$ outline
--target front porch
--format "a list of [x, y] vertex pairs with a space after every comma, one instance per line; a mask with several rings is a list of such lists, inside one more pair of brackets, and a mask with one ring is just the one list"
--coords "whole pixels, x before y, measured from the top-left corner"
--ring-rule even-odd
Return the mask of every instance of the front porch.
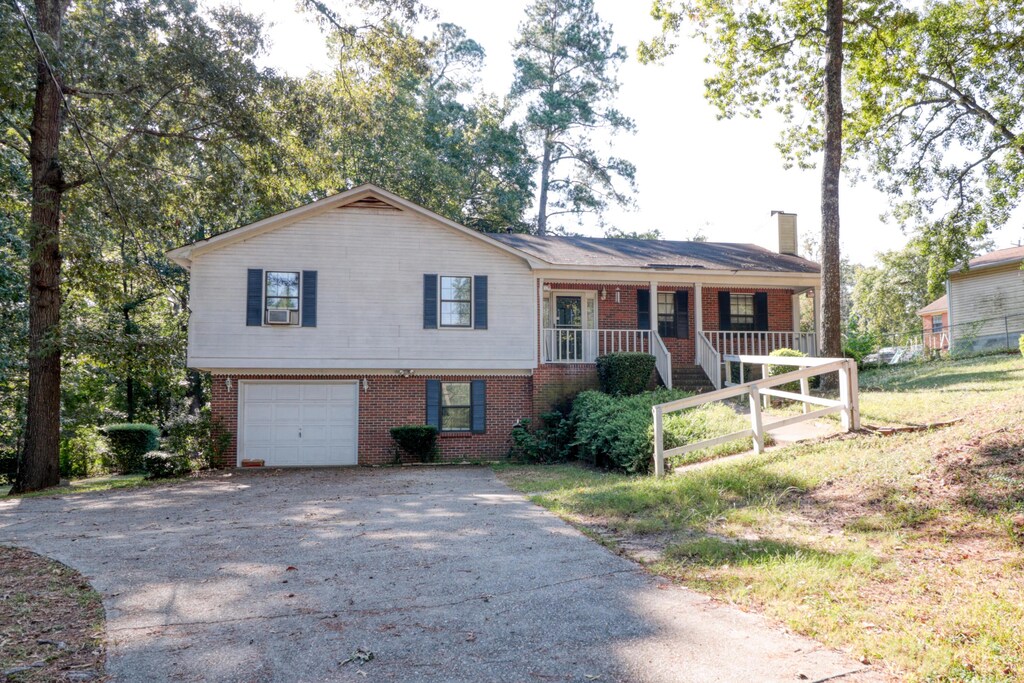
[[818, 318], [814, 287], [781, 284], [732, 286], [722, 283], [657, 281], [635, 282], [580, 282], [539, 279], [538, 302], [541, 312], [539, 341], [540, 361], [545, 364], [594, 364], [599, 356], [616, 352], [639, 352], [654, 355], [659, 381], [671, 389], [680, 373], [690, 376], [698, 370], [716, 388], [723, 386], [723, 354], [765, 355], [778, 348], [793, 348], [812, 356], [817, 355], [816, 332], [801, 330], [801, 302], [808, 297], [815, 322]]

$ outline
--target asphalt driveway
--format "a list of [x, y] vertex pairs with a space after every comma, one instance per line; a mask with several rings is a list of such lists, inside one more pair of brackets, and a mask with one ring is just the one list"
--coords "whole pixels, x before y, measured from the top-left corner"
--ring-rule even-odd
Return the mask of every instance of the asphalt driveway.
[[90, 578], [106, 605], [109, 647], [108, 670], [117, 681], [466, 681], [814, 681], [848, 673], [841, 681], [878, 679], [860, 664], [812, 641], [792, 636], [756, 617], [647, 575], [637, 565], [606, 550], [501, 484], [487, 468], [235, 472], [184, 484], [54, 498], [0, 500], [0, 543], [25, 547], [71, 565]]

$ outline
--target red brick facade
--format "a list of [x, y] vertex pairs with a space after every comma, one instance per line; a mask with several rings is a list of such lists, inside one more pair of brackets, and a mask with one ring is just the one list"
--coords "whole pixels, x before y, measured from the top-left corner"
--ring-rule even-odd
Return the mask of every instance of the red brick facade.
[[213, 375], [211, 409], [216, 424], [233, 436], [221, 466], [232, 467], [236, 464], [237, 442], [238, 394], [239, 380], [359, 380], [358, 439], [358, 457], [360, 466], [392, 463], [394, 456], [393, 441], [388, 430], [395, 426], [425, 424], [426, 380], [465, 381], [472, 379], [486, 379], [486, 428], [484, 434], [450, 433], [439, 435], [440, 458], [447, 461], [469, 459], [499, 459], [507, 454], [512, 426], [520, 419], [532, 417], [532, 377], [524, 375], [508, 376], [422, 376], [402, 377], [395, 375]]
[[[940, 311], [942, 312], [929, 313], [921, 316], [923, 324], [923, 337], [927, 348], [934, 350], [948, 350], [949, 346], [949, 322], [948, 311]], [[934, 325], [934, 319], [941, 317], [941, 326]]]
[[[216, 425], [232, 436], [220, 466], [231, 467], [236, 465], [239, 380], [359, 380], [358, 435], [358, 461], [361, 466], [393, 463], [394, 449], [389, 430], [393, 426], [425, 424], [427, 378], [448, 381], [486, 380], [486, 431], [480, 434], [442, 434], [439, 438], [441, 460], [494, 459], [504, 457], [508, 450], [511, 429], [518, 420], [525, 418], [537, 419], [543, 413], [569, 400], [581, 391], [598, 387], [595, 364], [541, 364], [529, 375], [490, 375], [456, 376], [416, 375], [412, 376], [347, 374], [291, 375], [214, 375], [211, 405]], [[550, 283], [550, 290], [597, 291], [598, 329], [638, 329], [637, 290], [649, 288], [646, 284]], [[663, 337], [674, 366], [693, 365], [696, 333], [695, 297], [691, 286], [659, 284], [659, 292], [689, 290], [690, 333], [688, 338]], [[791, 331], [793, 325], [792, 292], [787, 289], [755, 289], [727, 288], [730, 292], [742, 293], [767, 292], [769, 331]], [[705, 330], [718, 330], [718, 288], [704, 287], [703, 292], [703, 326]], [[656, 301], [652, 301], [652, 314], [656, 316]]]

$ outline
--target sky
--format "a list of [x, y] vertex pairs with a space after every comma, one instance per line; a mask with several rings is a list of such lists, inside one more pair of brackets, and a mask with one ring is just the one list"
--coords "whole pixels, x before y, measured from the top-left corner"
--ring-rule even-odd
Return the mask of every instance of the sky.
[[[594, 0], [599, 15], [614, 28], [616, 41], [626, 47], [630, 57], [619, 71], [620, 89], [615, 107], [635, 120], [638, 132], [614, 138], [614, 153], [633, 162], [637, 168], [636, 210], [607, 212], [605, 222], [626, 231], [659, 230], [666, 239], [689, 239], [701, 231], [710, 241], [755, 243], [773, 250], [779, 248], [772, 209], [798, 214], [799, 240], [820, 234], [820, 171], [784, 168], [776, 146], [782, 126], [779, 118], [717, 120], [715, 109], [705, 100], [703, 81], [713, 71], [703, 62], [706, 51], [701, 41], [681, 35], [676, 53], [659, 65], [640, 65], [635, 56], [638, 43], [655, 35], [660, 27], [649, 15], [650, 0]], [[513, 75], [511, 47], [528, 0], [424, 0], [440, 14], [437, 20], [461, 25], [486, 51], [486, 63], [480, 74], [480, 88], [491, 93], [507, 94]], [[265, 17], [270, 48], [262, 63], [293, 76], [304, 76], [310, 69], [327, 70], [331, 66], [320, 29], [287, 0], [243, 0], [244, 10]], [[897, 225], [880, 220], [888, 207], [887, 198], [864, 180], [856, 185], [845, 181], [841, 189], [841, 252], [855, 263], [871, 264], [877, 252], [902, 247], [908, 239]], [[1005, 228], [993, 235], [997, 248], [1013, 246], [1023, 235], [1019, 226]], [[572, 231], [595, 236], [604, 234], [596, 220], [586, 220], [582, 226], [568, 225]], [[431, 33], [431, 26], [422, 27], [423, 36]]]

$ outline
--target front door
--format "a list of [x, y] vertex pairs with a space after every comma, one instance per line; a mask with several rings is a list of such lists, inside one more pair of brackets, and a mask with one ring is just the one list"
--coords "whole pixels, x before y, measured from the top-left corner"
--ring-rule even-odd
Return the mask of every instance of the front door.
[[556, 305], [555, 326], [557, 330], [557, 359], [563, 361], [581, 361], [585, 360], [583, 332], [583, 320], [584, 316], [583, 299], [580, 295], [558, 295], [556, 299]]

